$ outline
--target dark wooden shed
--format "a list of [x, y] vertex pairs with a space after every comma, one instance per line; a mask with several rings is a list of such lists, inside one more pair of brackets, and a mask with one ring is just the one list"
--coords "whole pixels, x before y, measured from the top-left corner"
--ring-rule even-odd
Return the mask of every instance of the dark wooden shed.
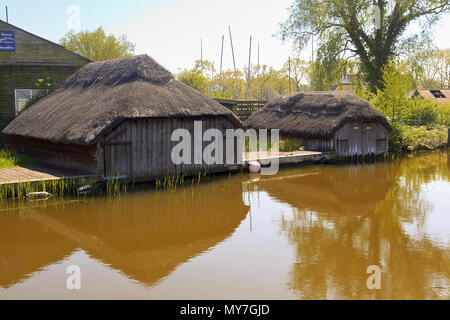
[[[86, 169], [108, 177], [120, 175], [136, 180], [144, 180], [175, 175], [189, 175], [205, 171], [211, 172], [226, 171], [232, 167], [224, 163], [209, 164], [205, 159], [199, 164], [174, 164], [171, 158], [171, 150], [178, 142], [171, 141], [172, 132], [176, 129], [185, 128], [194, 138], [194, 121], [201, 121], [203, 132], [210, 128], [219, 129], [226, 137], [226, 129], [240, 128], [244, 126], [232, 112], [212, 99], [190, 87], [175, 80], [171, 74], [147, 55], [101, 62], [90, 63], [69, 78], [61, 89], [26, 110], [3, 131], [11, 137], [11, 145], [19, 151], [26, 153], [39, 160], [61, 166]], [[195, 147], [192, 147], [192, 160]], [[203, 142], [202, 148], [208, 143]]]
[[295, 140], [302, 144], [306, 150], [321, 151], [326, 152], [335, 151], [338, 156], [345, 157], [379, 155], [388, 152], [388, 138], [392, 128], [385, 116], [366, 101], [350, 94], [328, 93], [302, 93], [292, 96], [283, 96], [270, 101], [265, 107], [251, 115], [245, 124], [250, 128], [279, 129], [281, 139]]
[[57, 44], [30, 33], [15, 26], [0, 20], [0, 129], [2, 129], [16, 116], [20, 113], [25, 104], [35, 96], [39, 94], [39, 90], [35, 85], [38, 79], [50, 77], [52, 84], [57, 87], [61, 86], [68, 77], [85, 65], [91, 61], [74, 53]]

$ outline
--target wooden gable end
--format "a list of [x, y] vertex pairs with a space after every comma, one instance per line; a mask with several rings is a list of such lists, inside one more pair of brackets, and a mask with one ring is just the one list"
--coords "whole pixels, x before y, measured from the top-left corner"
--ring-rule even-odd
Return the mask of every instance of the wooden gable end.
[[57, 44], [47, 40], [0, 20], [0, 31], [13, 31], [14, 33], [15, 51], [0, 51], [0, 65], [37, 65], [79, 67], [83, 66], [91, 61], [90, 60], [72, 52]]

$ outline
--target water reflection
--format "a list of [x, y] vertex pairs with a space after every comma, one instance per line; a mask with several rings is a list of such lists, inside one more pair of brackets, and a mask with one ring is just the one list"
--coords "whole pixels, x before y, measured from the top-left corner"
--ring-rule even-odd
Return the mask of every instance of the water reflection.
[[[265, 191], [274, 198], [295, 208], [294, 216], [281, 218], [280, 227], [296, 250], [296, 260], [293, 264], [289, 278], [289, 287], [296, 292], [300, 298], [309, 299], [337, 298], [341, 299], [356, 298], [400, 299], [411, 298], [436, 298], [431, 287], [438, 286], [448, 286], [449, 270], [448, 230], [448, 207], [435, 207], [436, 203], [443, 203], [449, 195], [449, 154], [432, 153], [392, 163], [368, 166], [330, 167], [314, 167], [283, 172], [276, 178], [264, 178], [257, 183], [259, 190]], [[374, 291], [366, 289], [366, 268], [370, 265], [379, 265], [382, 270], [382, 290]], [[434, 233], [438, 233], [438, 228], [432, 225], [425, 229], [427, 216], [440, 213], [440, 223], [447, 223], [443, 229], [443, 241], [435, 241]], [[427, 187], [439, 182], [443, 183], [442, 189], [447, 191], [430, 204]], [[417, 233], [407, 232], [410, 224], [416, 225], [422, 231]]]
[[6, 288], [25, 279], [45, 266], [56, 263], [81, 248], [92, 257], [138, 281], [142, 284], [149, 286], [170, 274], [178, 265], [211, 248], [228, 237], [245, 217], [248, 211], [242, 200], [241, 182], [234, 180], [196, 186], [172, 192], [143, 192], [113, 200], [103, 199], [91, 200], [69, 204], [11, 211], [0, 214], [0, 286]]
[[[44, 297], [81, 298], [215, 298], [220, 299], [239, 298], [368, 299], [418, 299], [439, 298], [431, 288], [435, 286], [449, 287], [450, 155], [446, 152], [435, 152], [387, 163], [359, 166], [307, 166], [283, 169], [277, 176], [249, 178], [246, 174], [167, 192], [144, 191], [113, 199], [100, 199], [60, 203], [48, 202], [46, 206], [27, 203], [26, 207], [18, 209], [0, 208], [0, 298]], [[66, 291], [65, 284], [67, 275], [64, 268], [71, 263], [80, 264], [85, 272], [85, 288], [77, 293]], [[382, 290], [372, 291], [366, 287], [368, 265], [380, 265], [382, 272]]]

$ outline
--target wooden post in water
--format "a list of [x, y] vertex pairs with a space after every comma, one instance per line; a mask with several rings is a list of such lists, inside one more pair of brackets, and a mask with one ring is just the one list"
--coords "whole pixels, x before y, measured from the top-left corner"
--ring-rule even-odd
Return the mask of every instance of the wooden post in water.
[[448, 137], [447, 148], [449, 148], [450, 146], [450, 128], [448, 128]]

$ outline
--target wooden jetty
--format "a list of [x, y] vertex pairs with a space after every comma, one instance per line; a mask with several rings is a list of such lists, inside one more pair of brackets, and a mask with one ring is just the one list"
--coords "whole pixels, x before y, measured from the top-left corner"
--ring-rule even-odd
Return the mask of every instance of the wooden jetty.
[[320, 163], [318, 162], [325, 161], [336, 160], [336, 153], [332, 152], [301, 151], [294, 151], [290, 152], [267, 153], [249, 152], [244, 153], [244, 162], [248, 162], [255, 161], [262, 162], [263, 165], [269, 161], [273, 161], [277, 159], [280, 165], [293, 164]]
[[[67, 179], [83, 180], [87, 184], [103, 180], [101, 175], [94, 174], [78, 169], [70, 169], [58, 167], [51, 167], [41, 164], [24, 167], [18, 166], [8, 168], [0, 169], [0, 186], [5, 185], [16, 185], [22, 183], [29, 183], [33, 184], [45, 181], [51, 181]], [[242, 166], [246, 166], [250, 161], [258, 161], [264, 164], [268, 161], [273, 161], [277, 158], [280, 165], [318, 163], [323, 159], [330, 160], [336, 159], [335, 153], [329, 152], [298, 151], [292, 152], [265, 153], [251, 152], [245, 152]]]
[[0, 185], [26, 183], [38, 183], [44, 181], [48, 181], [68, 179], [77, 179], [85, 181], [87, 183], [101, 180], [101, 176], [88, 173], [87, 172], [73, 169], [51, 168], [41, 165], [34, 165], [25, 167], [18, 166], [0, 169]]

